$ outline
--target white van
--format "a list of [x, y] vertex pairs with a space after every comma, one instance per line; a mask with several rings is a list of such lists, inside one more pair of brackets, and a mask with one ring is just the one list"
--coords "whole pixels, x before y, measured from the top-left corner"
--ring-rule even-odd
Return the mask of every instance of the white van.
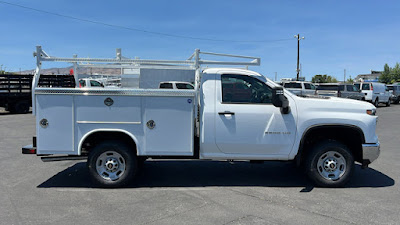
[[372, 82], [363, 82], [359, 83], [355, 83], [356, 86], [364, 93], [365, 93], [365, 100], [370, 102], [373, 103], [376, 107], [380, 103], [384, 103], [387, 105], [385, 106], [390, 106], [391, 100], [390, 101], [390, 96], [391, 96], [388, 89], [386, 85], [382, 83]]

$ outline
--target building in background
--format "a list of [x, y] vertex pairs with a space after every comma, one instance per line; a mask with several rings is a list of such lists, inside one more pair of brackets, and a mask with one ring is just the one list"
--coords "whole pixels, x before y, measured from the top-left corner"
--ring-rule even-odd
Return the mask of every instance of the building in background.
[[357, 75], [357, 77], [353, 80], [358, 81], [364, 81], [373, 82], [377, 82], [379, 81], [379, 77], [381, 76], [383, 71], [374, 71], [372, 69], [370, 74], [361, 74]]

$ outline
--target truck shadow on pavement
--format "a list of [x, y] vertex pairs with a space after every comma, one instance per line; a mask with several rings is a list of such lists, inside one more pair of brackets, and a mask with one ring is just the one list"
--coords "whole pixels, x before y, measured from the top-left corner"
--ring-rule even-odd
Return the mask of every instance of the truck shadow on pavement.
[[[232, 164], [221, 161], [184, 161], [163, 160], [159, 161], [146, 161], [133, 182], [125, 188], [162, 187], [197, 187], [226, 186], [254, 186], [277, 187], [303, 187], [302, 192], [310, 192], [313, 188], [312, 182], [308, 180], [305, 174], [292, 163], [274, 162], [266, 162], [262, 164], [253, 164], [246, 162], [236, 162]], [[91, 188], [93, 187], [89, 179], [89, 173], [85, 162], [80, 162], [60, 172], [38, 186], [38, 188]], [[344, 188], [357, 188], [370, 187], [375, 188], [392, 186], [396, 183], [392, 178], [382, 173], [371, 168], [363, 169], [357, 164], [352, 179]]]

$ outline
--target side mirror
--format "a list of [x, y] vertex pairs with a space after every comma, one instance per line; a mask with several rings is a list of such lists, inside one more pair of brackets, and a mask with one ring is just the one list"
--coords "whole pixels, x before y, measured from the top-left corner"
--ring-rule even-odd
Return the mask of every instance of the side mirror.
[[288, 114], [290, 111], [289, 102], [287, 98], [284, 95], [283, 87], [274, 87], [272, 91], [272, 104], [276, 107], [280, 107], [283, 114]]

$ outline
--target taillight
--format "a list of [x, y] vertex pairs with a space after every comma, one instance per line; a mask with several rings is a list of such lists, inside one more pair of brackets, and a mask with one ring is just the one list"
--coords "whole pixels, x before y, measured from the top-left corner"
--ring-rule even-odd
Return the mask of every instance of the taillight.
[[371, 82], [370, 87], [371, 85], [371, 89], [373, 92], [373, 86]]

